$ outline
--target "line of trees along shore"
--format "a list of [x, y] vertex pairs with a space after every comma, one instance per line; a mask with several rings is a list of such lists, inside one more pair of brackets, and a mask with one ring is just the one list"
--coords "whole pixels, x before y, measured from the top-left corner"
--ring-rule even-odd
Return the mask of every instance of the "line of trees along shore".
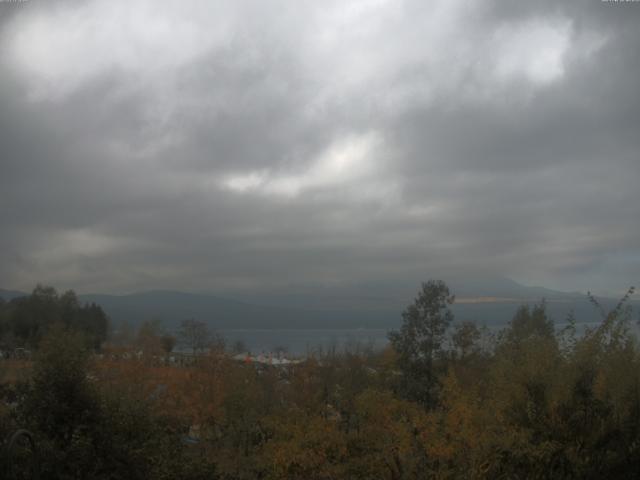
[[[640, 471], [640, 350], [633, 329], [634, 317], [628, 303], [632, 288], [611, 312], [602, 311], [596, 299], [590, 296], [603, 321], [595, 328], [578, 332], [577, 319], [569, 318], [568, 326], [557, 330], [543, 303], [519, 308], [506, 328], [494, 335], [470, 322], [456, 323], [449, 308], [456, 299], [441, 280], [423, 283], [414, 302], [403, 311], [401, 328], [389, 333], [389, 346], [381, 352], [362, 348], [319, 355], [282, 369], [235, 361], [219, 342], [188, 366], [178, 367], [158, 362], [158, 353], [168, 341], [161, 330], [148, 329], [146, 339], [153, 346], [126, 360], [109, 354], [107, 318], [98, 306], [80, 306], [70, 293], [59, 295], [52, 289], [38, 287], [30, 297], [0, 304], [0, 328], [4, 334], [35, 349], [34, 360], [0, 362], [0, 439], [23, 427], [32, 434], [38, 455], [25, 446], [0, 457], [1, 478], [31, 478], [37, 468], [42, 478], [63, 479], [596, 479], [635, 479]], [[192, 328], [193, 350], [202, 350]]]

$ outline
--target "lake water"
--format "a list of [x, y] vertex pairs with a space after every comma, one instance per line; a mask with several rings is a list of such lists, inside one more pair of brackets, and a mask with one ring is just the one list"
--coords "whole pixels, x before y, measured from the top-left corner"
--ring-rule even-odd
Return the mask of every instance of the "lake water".
[[[361, 349], [365, 348], [382, 349], [388, 343], [387, 334], [389, 329], [224, 329], [218, 331], [225, 339], [228, 346], [232, 347], [236, 341], [241, 341], [250, 352], [254, 354], [273, 352], [282, 346], [290, 355], [301, 356], [320, 351], [328, 351], [334, 348], [338, 351]], [[585, 328], [594, 328], [600, 322], [584, 322], [576, 325], [578, 334], [583, 333]], [[639, 335], [640, 331], [636, 322], [632, 322], [630, 326], [635, 335]], [[489, 327], [490, 331], [496, 332], [505, 327], [505, 325], [495, 325]], [[555, 323], [556, 330], [562, 329], [567, 323]]]
[[231, 346], [238, 341], [243, 342], [247, 349], [255, 354], [274, 351], [279, 347], [283, 347], [292, 355], [303, 355], [320, 350], [326, 351], [333, 348], [342, 351], [347, 348], [352, 349], [366, 346], [381, 350], [387, 343], [386, 337], [388, 330], [384, 329], [265, 329], [261, 330], [255, 329], [227, 329], [218, 331], [226, 339], [227, 345]]

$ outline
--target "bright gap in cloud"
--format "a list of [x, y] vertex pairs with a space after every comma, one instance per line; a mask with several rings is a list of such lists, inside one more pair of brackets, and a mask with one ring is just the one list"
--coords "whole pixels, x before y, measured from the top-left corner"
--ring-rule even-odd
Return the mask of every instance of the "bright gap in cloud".
[[361, 135], [351, 135], [332, 144], [304, 172], [282, 174], [274, 173], [268, 170], [234, 174], [223, 179], [221, 183], [222, 188], [236, 193], [256, 193], [266, 195], [289, 197], [295, 197], [309, 190], [326, 188], [357, 183], [373, 176], [379, 166], [379, 160], [376, 156], [376, 150], [381, 144], [381, 139], [377, 133], [368, 133]]
[[75, 228], [77, 229], [60, 230], [49, 234], [46, 242], [39, 246], [31, 255], [31, 259], [39, 263], [44, 264], [64, 263], [79, 257], [101, 257], [112, 253], [118, 250], [135, 244], [135, 240], [126, 238], [110, 236], [88, 228]]
[[500, 80], [511, 80], [518, 77], [522, 77], [535, 84], [546, 85], [562, 78], [565, 72], [564, 60], [571, 44], [572, 26], [570, 20], [543, 21], [539, 18], [522, 22], [510, 23], [498, 28], [493, 37], [493, 43], [496, 53], [495, 73]]

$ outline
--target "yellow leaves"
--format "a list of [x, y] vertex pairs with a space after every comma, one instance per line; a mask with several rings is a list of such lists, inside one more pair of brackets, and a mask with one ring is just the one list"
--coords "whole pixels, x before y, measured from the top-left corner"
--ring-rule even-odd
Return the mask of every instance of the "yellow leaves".
[[288, 411], [287, 417], [273, 416], [268, 419], [269, 426], [273, 431], [273, 439], [266, 443], [261, 456], [263, 463], [270, 473], [269, 478], [277, 479], [300, 478], [335, 478], [341, 464], [345, 461], [347, 452], [345, 439], [334, 422], [328, 421], [318, 415], [307, 416], [302, 410]]
[[398, 355], [394, 348], [390, 345], [385, 347], [380, 356], [379, 364], [382, 369], [386, 370], [390, 370], [395, 369], [397, 365]]
[[361, 421], [361, 435], [370, 441], [374, 442], [377, 449], [388, 449], [392, 446], [404, 453], [410, 451], [414, 436], [414, 430], [425, 421], [425, 415], [421, 408], [410, 402], [398, 399], [390, 392], [373, 390], [369, 389], [360, 394], [356, 399], [356, 414]]
[[443, 381], [442, 392], [443, 403], [447, 406], [443, 409], [430, 412], [427, 418], [426, 428], [422, 434], [422, 439], [429, 456], [442, 461], [451, 461], [459, 450], [467, 450], [474, 447], [481, 432], [476, 426], [475, 416], [480, 413], [472, 398], [462, 390], [454, 373], [450, 371]]
[[455, 472], [465, 472], [465, 478], [487, 478], [483, 472], [489, 471], [495, 459], [492, 460], [495, 451], [499, 451], [518, 441], [512, 434], [513, 432], [496, 411], [500, 404], [495, 402], [490, 392], [482, 394], [484, 386], [477, 380], [471, 383], [461, 383], [454, 369], [450, 369], [442, 381], [441, 396], [442, 407], [428, 413], [424, 428], [421, 433], [421, 439], [428, 457], [433, 464], [433, 468], [445, 478], [456, 477]]
[[301, 408], [292, 408], [269, 417], [266, 425], [272, 436], [262, 450], [261, 456], [264, 467], [268, 470], [267, 478], [280, 479], [298, 478], [302, 479], [329, 478], [393, 478], [400, 470], [417, 472], [416, 466], [424, 452], [419, 443], [418, 433], [424, 427], [426, 416], [423, 410], [415, 404], [396, 398], [391, 392], [367, 389], [355, 397], [352, 411], [342, 412], [340, 418], [311, 413]]
[[[640, 358], [635, 347], [621, 341], [606, 350], [594, 348], [592, 343], [579, 344], [570, 353], [561, 355], [553, 338], [533, 335], [520, 342], [500, 346], [495, 353], [476, 357], [473, 362], [450, 362], [448, 372], [437, 380], [438, 407], [426, 412], [422, 406], [398, 397], [390, 388], [397, 358], [391, 348], [374, 357], [334, 355], [296, 365], [295, 370], [257, 369], [255, 365], [228, 362], [222, 355], [201, 359], [185, 368], [154, 365], [143, 361], [97, 362], [103, 385], [115, 385], [135, 391], [145, 399], [151, 398], [154, 410], [175, 420], [176, 431], [186, 426], [199, 431], [200, 447], [216, 465], [220, 474], [233, 478], [302, 479], [372, 479], [424, 478], [426, 470], [431, 478], [525, 478], [524, 472], [535, 471], [539, 478], [549, 478], [548, 468], [565, 468], [566, 462], [589, 466], [596, 463], [599, 445], [618, 435], [634, 435], [634, 416], [640, 397]], [[605, 454], [614, 459], [618, 443], [611, 443]], [[636, 438], [624, 439], [627, 450], [635, 448]]]
[[390, 392], [368, 389], [363, 392], [356, 398], [355, 407], [355, 414], [359, 420], [359, 428], [349, 438], [352, 452], [358, 452], [360, 458], [355, 460], [361, 467], [370, 469], [372, 476], [367, 478], [383, 477], [383, 471], [392, 476], [398, 474], [399, 469], [406, 471], [415, 470], [416, 466], [424, 455], [424, 450], [420, 443], [420, 435], [426, 425], [426, 415], [421, 407], [413, 403], [399, 399]]

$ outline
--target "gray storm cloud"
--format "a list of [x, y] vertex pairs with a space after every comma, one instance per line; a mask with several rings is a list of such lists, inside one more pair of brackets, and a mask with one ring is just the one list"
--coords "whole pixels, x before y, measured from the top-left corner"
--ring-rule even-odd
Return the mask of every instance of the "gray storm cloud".
[[635, 282], [640, 271], [639, 144], [640, 5], [593, 2], [470, 2], [461, 0], [432, 2], [368, 0], [348, 2], [152, 1], [33, 2], [0, 3], [0, 212], [2, 219], [0, 278], [3, 287], [29, 288], [39, 281], [86, 291], [127, 291], [151, 288], [214, 290], [255, 290], [304, 284], [339, 285], [464, 273], [502, 275], [566, 290], [617, 291]]

